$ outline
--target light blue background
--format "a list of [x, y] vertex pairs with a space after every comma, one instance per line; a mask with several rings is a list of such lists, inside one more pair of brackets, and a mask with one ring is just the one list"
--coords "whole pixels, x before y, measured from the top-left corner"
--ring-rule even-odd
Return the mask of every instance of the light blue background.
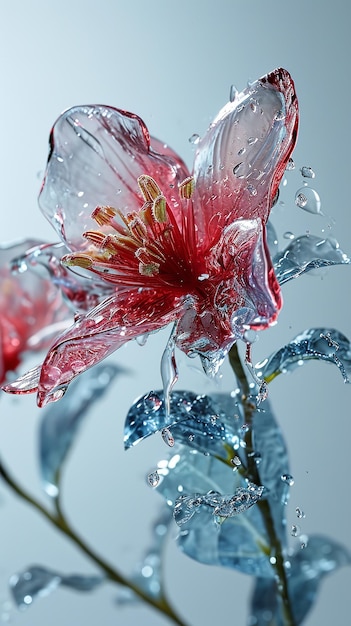
[[[202, 134], [215, 114], [227, 100], [232, 82], [239, 88], [277, 66], [285, 66], [295, 78], [301, 113], [299, 142], [294, 157], [297, 166], [310, 165], [316, 172], [315, 186], [321, 196], [323, 212], [335, 220], [333, 232], [345, 250], [351, 252], [349, 195], [350, 173], [350, 12], [347, 3], [305, 0], [195, 1], [140, 0], [116, 1], [69, 0], [8, 3], [0, 0], [0, 35], [1, 239], [5, 241], [33, 235], [54, 241], [55, 234], [37, 209], [36, 200], [46, 160], [48, 132], [60, 111], [74, 104], [105, 103], [139, 113], [153, 134], [173, 146], [191, 166], [194, 147], [187, 140], [194, 133]], [[133, 369], [134, 375], [117, 383], [86, 424], [79, 443], [66, 468], [64, 505], [71, 522], [102, 555], [129, 571], [147, 541], [148, 527], [160, 499], [145, 484], [145, 475], [167, 451], [158, 438], [124, 454], [122, 443], [122, 428], [126, 410], [137, 395], [160, 386], [159, 361], [167, 332], [152, 337], [144, 349], [132, 343], [114, 357]], [[289, 524], [296, 523], [295, 506], [303, 507], [307, 518], [300, 523], [304, 533], [324, 533], [350, 547], [349, 452], [351, 387], [343, 384], [338, 368], [312, 362], [289, 376], [279, 378], [270, 386], [270, 396], [289, 444], [292, 472], [295, 480], [287, 513]], [[250, 579], [235, 572], [200, 566], [181, 555], [171, 540], [167, 549], [166, 572], [169, 595], [191, 626], [229, 622], [245, 625]], [[253, 353], [257, 361], [309, 326], [334, 326], [350, 337], [350, 268], [342, 267], [304, 277], [283, 287], [285, 305], [277, 326], [262, 333]], [[66, 572], [95, 572], [91, 564], [42, 520], [0, 486], [0, 603], [7, 601], [6, 581], [11, 573], [36, 562]], [[11, 611], [12, 623], [18, 626], [136, 625], [159, 626], [168, 622], [146, 608], [122, 609], [115, 607], [116, 589], [111, 584], [88, 596], [62, 591], [35, 603], [24, 615]], [[0, 451], [21, 482], [41, 498], [35, 455], [36, 428], [39, 417], [33, 396], [21, 399], [1, 397]], [[350, 571], [344, 569], [329, 577], [305, 626], [345, 625], [349, 610]], [[280, 231], [321, 233], [332, 220], [308, 215], [295, 207], [293, 199], [301, 180], [297, 172], [289, 176], [285, 191], [286, 205], [276, 207], [276, 221]], [[181, 375], [178, 388], [186, 386], [202, 391], [206, 382], [185, 357], [180, 357]], [[222, 387], [231, 386], [230, 373], [224, 367]]]

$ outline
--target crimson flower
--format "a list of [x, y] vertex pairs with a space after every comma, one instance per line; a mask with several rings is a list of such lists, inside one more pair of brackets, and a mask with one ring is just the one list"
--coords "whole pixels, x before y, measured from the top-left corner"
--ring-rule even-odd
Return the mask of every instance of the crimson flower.
[[215, 371], [233, 343], [249, 329], [263, 329], [275, 321], [282, 304], [280, 290], [267, 248], [265, 226], [297, 134], [298, 106], [292, 79], [286, 70], [278, 69], [253, 83], [224, 106], [197, 147], [192, 176], [183, 162], [168, 146], [151, 137], [143, 121], [134, 114], [104, 106], [79, 106], [66, 111], [57, 121], [51, 132], [49, 161], [39, 200], [41, 208], [71, 252], [62, 259], [65, 266], [94, 274], [98, 283], [111, 286], [110, 295], [78, 320], [52, 344], [43, 364], [4, 389], [16, 393], [38, 392], [38, 406], [59, 398], [73, 378], [106, 357], [130, 339], [158, 330], [171, 322], [175, 322], [174, 343], [187, 354], [199, 354], [206, 369]]
[[53, 337], [67, 325], [68, 310], [62, 301], [60, 292], [53, 286], [49, 280], [43, 279], [31, 272], [24, 274], [19, 273], [14, 275], [11, 270], [11, 260], [22, 254], [28, 249], [39, 243], [33, 240], [23, 240], [23, 241], [0, 246], [0, 384], [5, 381], [8, 373], [16, 369], [22, 360], [24, 353], [47, 349]]

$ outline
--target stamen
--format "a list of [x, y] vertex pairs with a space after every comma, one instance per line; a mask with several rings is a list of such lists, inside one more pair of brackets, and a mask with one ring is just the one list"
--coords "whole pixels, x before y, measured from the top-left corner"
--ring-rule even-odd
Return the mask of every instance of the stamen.
[[101, 248], [106, 237], [106, 235], [99, 231], [87, 231], [83, 233], [83, 237], [87, 239], [91, 242], [96, 246]]
[[139, 273], [144, 276], [148, 276], [151, 277], [158, 274], [159, 272], [159, 267], [160, 267], [158, 263], [151, 262], [146, 264], [141, 262], [139, 265]]
[[163, 195], [155, 180], [151, 177], [147, 175], [141, 175], [138, 179], [138, 184], [141, 192], [146, 202], [150, 201], [154, 201], [157, 197]]
[[138, 217], [134, 217], [130, 222], [128, 226], [130, 232], [132, 236], [133, 237], [139, 242], [143, 243], [147, 237], [147, 229], [145, 225], [142, 220]]
[[167, 205], [166, 200], [164, 196], [160, 195], [154, 201], [152, 209], [152, 214], [156, 222], [161, 223], [167, 223], [168, 219], [167, 210]]
[[109, 206], [97, 206], [90, 216], [98, 223], [99, 226], [110, 224], [113, 219], [116, 215], [116, 210]]
[[179, 193], [180, 197], [186, 199], [190, 199], [194, 193], [195, 185], [194, 177], [190, 176], [183, 180], [179, 185]]
[[138, 250], [139, 244], [136, 240], [131, 237], [120, 235], [115, 236], [113, 235], [107, 235], [104, 240], [102, 248], [111, 254], [118, 254], [121, 250], [125, 251], [128, 250], [134, 253], [137, 248]]
[[65, 266], [69, 267], [78, 266], [85, 269], [89, 269], [92, 267], [93, 263], [92, 259], [89, 256], [82, 253], [76, 253], [78, 254], [66, 255], [61, 259], [61, 263]]

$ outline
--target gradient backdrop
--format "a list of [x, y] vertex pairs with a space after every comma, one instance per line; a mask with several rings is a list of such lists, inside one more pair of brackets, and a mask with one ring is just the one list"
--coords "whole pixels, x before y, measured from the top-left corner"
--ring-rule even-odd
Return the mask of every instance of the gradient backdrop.
[[[326, 218], [307, 214], [294, 206], [294, 195], [301, 181], [298, 171], [289, 175], [284, 207], [277, 205], [274, 217], [281, 233], [288, 229], [299, 235], [308, 230], [318, 235], [335, 221], [332, 232], [346, 251], [351, 252], [349, 183], [350, 179], [350, 12], [348, 3], [305, 0], [198, 1], [136, 0], [100, 0], [22, 1], [11, 3], [0, 0], [1, 241], [33, 236], [55, 241], [55, 234], [38, 210], [36, 200], [46, 160], [49, 129], [62, 110], [74, 104], [105, 103], [138, 113], [148, 125], [151, 133], [169, 143], [191, 164], [194, 148], [187, 139], [194, 133], [202, 134], [215, 114], [228, 99], [231, 83], [240, 88], [277, 66], [287, 67], [295, 80], [301, 111], [300, 135], [294, 158], [298, 168], [306, 164], [316, 170], [315, 182]], [[88, 418], [78, 444], [66, 465], [64, 505], [71, 522], [102, 555], [129, 571], [147, 542], [149, 525], [160, 499], [145, 483], [145, 476], [168, 451], [158, 437], [124, 454], [121, 432], [126, 411], [136, 396], [160, 386], [159, 361], [167, 334], [163, 332], [150, 338], [144, 349], [133, 343], [114, 356], [114, 360], [128, 366], [133, 374], [117, 381], [108, 396]], [[287, 377], [280, 377], [270, 386], [270, 397], [289, 444], [292, 475], [295, 480], [287, 513], [289, 525], [296, 522], [295, 506], [304, 508], [303, 532], [327, 534], [351, 548], [349, 482], [350, 413], [351, 385], [344, 385], [338, 369], [327, 364], [309, 363]], [[226, 622], [245, 626], [251, 579], [233, 571], [201, 566], [179, 553], [171, 539], [167, 548], [166, 572], [169, 594], [192, 626], [203, 626]], [[309, 326], [333, 326], [351, 337], [350, 306], [351, 268], [344, 266], [306, 276], [283, 287], [285, 305], [277, 326], [263, 333], [253, 351], [256, 362]], [[0, 485], [0, 607], [9, 597], [6, 586], [9, 575], [31, 564], [42, 564], [64, 572], [96, 572], [91, 564], [48, 525]], [[96, 626], [134, 625], [161, 626], [168, 622], [146, 608], [116, 608], [116, 587], [108, 585], [88, 596], [61, 590], [33, 604], [25, 613], [10, 612], [14, 626]], [[39, 416], [33, 396], [21, 399], [1, 397], [0, 451], [22, 483], [42, 498], [36, 463], [36, 432]], [[327, 578], [306, 626], [345, 625], [349, 610], [350, 570], [343, 569]], [[177, 388], [188, 387], [202, 392], [207, 384], [197, 363], [180, 356], [181, 376]], [[230, 372], [224, 368], [222, 388], [231, 388]]]

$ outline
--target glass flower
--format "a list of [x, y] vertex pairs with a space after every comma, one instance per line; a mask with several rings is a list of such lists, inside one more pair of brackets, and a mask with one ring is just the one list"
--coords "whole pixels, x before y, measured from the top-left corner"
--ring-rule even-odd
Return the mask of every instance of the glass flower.
[[53, 336], [67, 326], [68, 310], [62, 302], [60, 293], [49, 280], [45, 280], [30, 272], [13, 274], [11, 270], [11, 260], [22, 254], [28, 249], [39, 243], [33, 240], [23, 240], [23, 241], [0, 246], [0, 382], [2, 383], [6, 380], [8, 372], [15, 370], [21, 362], [24, 353], [30, 351], [38, 351], [48, 347]]
[[174, 344], [188, 355], [199, 354], [206, 370], [215, 372], [232, 344], [249, 329], [263, 329], [275, 321], [282, 304], [281, 296], [266, 243], [266, 223], [278, 192], [278, 187], [296, 140], [298, 120], [298, 106], [292, 79], [286, 70], [277, 69], [248, 86], [221, 110], [198, 145], [192, 174], [172, 149], [150, 136], [144, 122], [134, 114], [104, 106], [84, 106], [71, 108], [58, 119], [51, 132], [49, 161], [39, 201], [42, 211], [52, 223], [70, 251], [62, 263], [76, 271], [87, 271], [95, 276], [98, 283], [112, 286], [110, 295], [86, 314], [54, 342], [41, 367], [6, 388], [15, 393], [38, 391], [38, 406], [61, 397], [70, 381], [77, 375], [106, 357], [130, 339], [156, 331], [171, 322], [175, 323]]

